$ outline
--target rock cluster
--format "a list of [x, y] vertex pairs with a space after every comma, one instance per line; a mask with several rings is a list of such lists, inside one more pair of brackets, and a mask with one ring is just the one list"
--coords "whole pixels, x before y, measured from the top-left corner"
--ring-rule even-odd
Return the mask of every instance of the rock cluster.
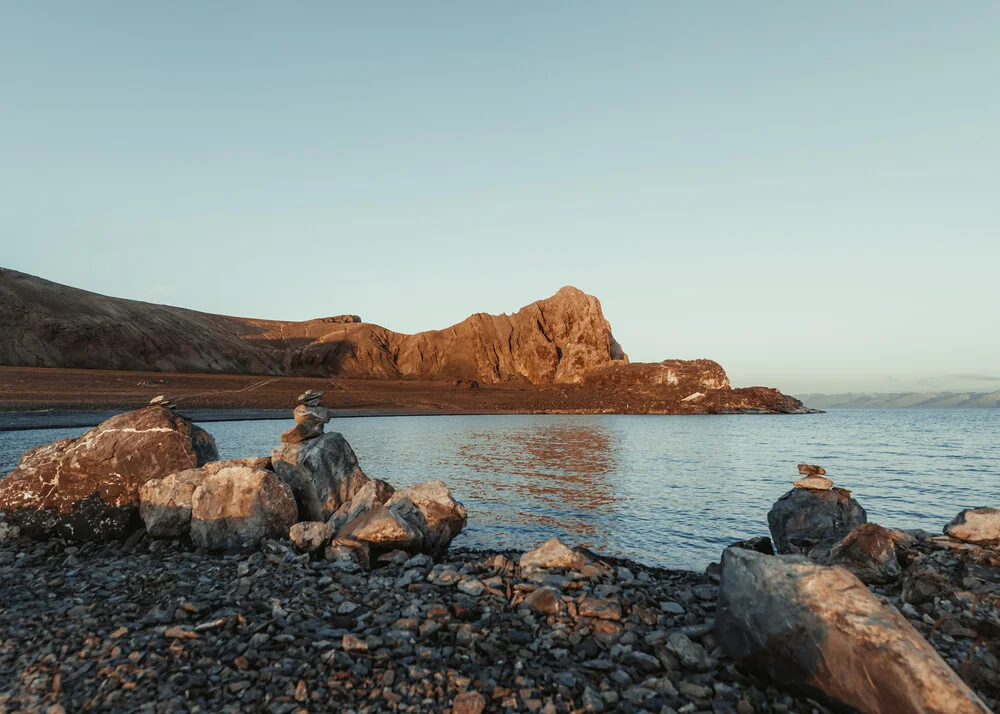
[[[767, 517], [779, 553], [800, 554], [772, 556], [755, 546], [766, 538], [737, 543], [725, 551], [720, 569], [720, 603], [715, 629], [726, 654], [761, 675], [799, 691], [871, 714], [913, 714], [954, 712], [987, 714], [1000, 696], [1000, 551], [992, 537], [994, 509], [981, 508], [964, 511], [945, 527], [945, 536], [891, 530], [867, 521], [864, 510], [842, 489], [797, 484], [797, 488], [781, 497]], [[821, 467], [799, 465], [806, 482], [826, 475]]]

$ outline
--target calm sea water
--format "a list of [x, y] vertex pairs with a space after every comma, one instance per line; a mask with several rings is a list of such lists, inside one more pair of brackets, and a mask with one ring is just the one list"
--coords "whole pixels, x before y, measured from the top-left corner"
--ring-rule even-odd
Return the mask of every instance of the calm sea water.
[[[799, 462], [822, 464], [836, 484], [852, 490], [873, 520], [890, 527], [938, 530], [963, 507], [1000, 504], [1000, 410], [845, 410], [810, 416], [491, 416], [358, 418], [333, 421], [327, 430], [340, 430], [351, 443], [365, 472], [400, 487], [431, 479], [444, 480], [469, 510], [469, 526], [454, 545], [529, 548], [553, 535], [608, 553], [666, 567], [700, 569], [716, 558], [727, 542], [767, 533], [766, 514], [773, 502], [789, 488]], [[292, 420], [203, 424], [216, 438], [222, 458], [268, 454]], [[11, 470], [22, 451], [54, 439], [81, 434], [83, 428], [0, 433], [0, 474]]]

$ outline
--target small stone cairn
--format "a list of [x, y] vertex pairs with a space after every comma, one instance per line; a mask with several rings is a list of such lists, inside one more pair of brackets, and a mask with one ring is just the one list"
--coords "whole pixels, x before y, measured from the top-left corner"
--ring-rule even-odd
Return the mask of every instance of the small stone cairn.
[[324, 393], [310, 389], [298, 397], [298, 404], [293, 413], [296, 425], [281, 434], [281, 442], [288, 444], [295, 444], [319, 437], [324, 433], [324, 425], [329, 422], [330, 417], [327, 409], [320, 404]]
[[148, 406], [159, 406], [166, 409], [173, 410], [177, 407], [173, 401], [173, 400], [164, 395], [160, 395], [151, 399]]
[[824, 468], [819, 466], [806, 464], [798, 464], [798, 473], [804, 477], [793, 482], [794, 487], [802, 489], [821, 490], [827, 491], [832, 489], [834, 484], [833, 481], [825, 477], [826, 473]]

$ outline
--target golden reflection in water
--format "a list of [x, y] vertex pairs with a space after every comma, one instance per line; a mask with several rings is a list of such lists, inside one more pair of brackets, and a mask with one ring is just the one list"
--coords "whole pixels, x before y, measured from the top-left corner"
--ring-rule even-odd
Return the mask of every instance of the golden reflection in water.
[[475, 498], [488, 502], [504, 502], [514, 506], [522, 523], [538, 526], [553, 526], [588, 535], [596, 533], [595, 515], [612, 516], [619, 498], [614, 491], [614, 478], [619, 463], [612, 436], [607, 428], [597, 425], [551, 425], [513, 428], [469, 433], [467, 440], [459, 448], [459, 453], [468, 469], [485, 476], [482, 480], [470, 478], [471, 489]]

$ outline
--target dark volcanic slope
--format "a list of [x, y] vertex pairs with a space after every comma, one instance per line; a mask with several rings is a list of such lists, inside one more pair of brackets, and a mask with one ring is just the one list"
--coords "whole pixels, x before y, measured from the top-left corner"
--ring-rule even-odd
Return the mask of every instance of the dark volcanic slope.
[[474, 379], [488, 384], [520, 379], [532, 383], [579, 382], [588, 370], [628, 359], [614, 340], [597, 299], [568, 286], [554, 296], [534, 303], [511, 315], [475, 315], [447, 329], [406, 336], [348, 315], [301, 322], [268, 321], [208, 314], [179, 308], [103, 296], [0, 267], [0, 364], [11, 366], [301, 376], [336, 376], [359, 378]]

